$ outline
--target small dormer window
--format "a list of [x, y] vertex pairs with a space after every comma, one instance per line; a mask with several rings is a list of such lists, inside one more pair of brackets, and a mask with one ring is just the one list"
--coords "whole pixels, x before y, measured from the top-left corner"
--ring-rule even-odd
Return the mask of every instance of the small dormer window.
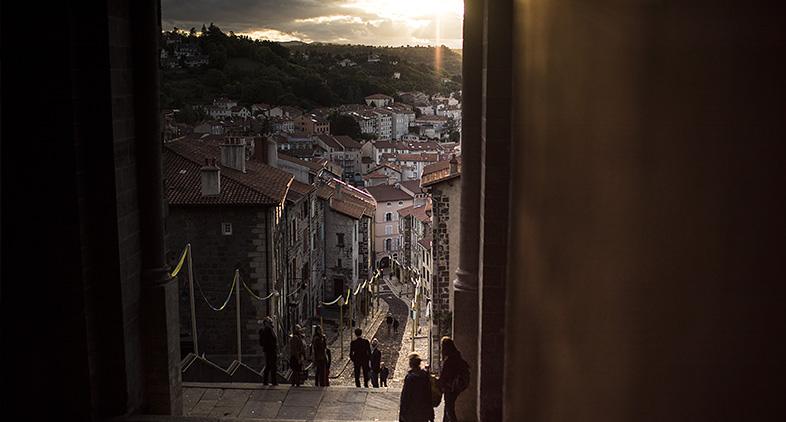
[[403, 201], [399, 201], [399, 203], [398, 203], [400, 206], [403, 205]]
[[387, 202], [387, 206], [390, 207], [392, 205], [391, 202]]
[[232, 235], [232, 224], [230, 223], [225, 223], [222, 223], [222, 234], [225, 235]]

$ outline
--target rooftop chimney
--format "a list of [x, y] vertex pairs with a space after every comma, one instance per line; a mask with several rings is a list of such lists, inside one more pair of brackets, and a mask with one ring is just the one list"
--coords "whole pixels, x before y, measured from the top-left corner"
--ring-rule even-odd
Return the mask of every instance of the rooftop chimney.
[[449, 163], [449, 174], [452, 175], [458, 173], [458, 162], [455, 156], [455, 154], [452, 154]]
[[266, 145], [267, 147], [267, 161], [264, 162], [272, 167], [278, 167], [278, 163], [277, 144], [275, 140], [271, 138], [269, 138]]
[[209, 164], [208, 158], [205, 158], [205, 166], [201, 167], [202, 197], [219, 197], [221, 188], [220, 185], [220, 170], [218, 166], [216, 166], [215, 157], [212, 161], [212, 165]]
[[342, 185], [340, 182], [336, 181], [336, 187], [334, 195], [334, 199], [338, 200], [342, 200]]
[[238, 138], [231, 137], [227, 137], [227, 143], [221, 144], [221, 165], [227, 167], [243, 172], [245, 172], [245, 145], [240, 142]]

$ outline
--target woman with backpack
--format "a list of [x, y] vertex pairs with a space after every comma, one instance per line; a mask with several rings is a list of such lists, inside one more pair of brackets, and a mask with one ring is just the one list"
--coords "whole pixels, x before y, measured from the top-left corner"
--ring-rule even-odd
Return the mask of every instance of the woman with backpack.
[[441, 340], [442, 366], [439, 380], [444, 396], [445, 403], [444, 410], [443, 422], [456, 422], [455, 404], [458, 396], [463, 390], [467, 388], [469, 381], [469, 375], [468, 366], [462, 357], [460, 352], [456, 347], [454, 341], [449, 337], [445, 336]]

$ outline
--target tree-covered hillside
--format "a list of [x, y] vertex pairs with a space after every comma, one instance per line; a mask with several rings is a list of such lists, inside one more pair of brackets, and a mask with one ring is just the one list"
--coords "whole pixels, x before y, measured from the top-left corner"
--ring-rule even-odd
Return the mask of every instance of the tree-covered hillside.
[[[306, 109], [344, 104], [363, 103], [365, 96], [381, 93], [397, 98], [397, 91], [421, 91], [429, 95], [437, 93], [448, 95], [461, 89], [461, 55], [445, 47], [376, 47], [366, 46], [292, 43], [286, 46], [270, 41], [260, 41], [223, 32], [213, 24], [199, 31], [193, 28], [189, 32], [176, 30], [162, 34], [170, 57], [174, 57], [175, 43], [198, 43], [203, 54], [209, 57], [209, 65], [191, 69], [186, 67], [163, 70], [162, 108], [184, 108], [211, 103], [214, 98], [225, 96], [244, 104], [262, 103], [297, 106]], [[439, 56], [440, 68], [435, 67]]]

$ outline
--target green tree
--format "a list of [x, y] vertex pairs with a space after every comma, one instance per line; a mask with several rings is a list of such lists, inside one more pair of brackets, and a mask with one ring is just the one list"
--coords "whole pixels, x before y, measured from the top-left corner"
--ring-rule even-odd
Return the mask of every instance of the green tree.
[[188, 103], [178, 111], [175, 116], [175, 121], [179, 123], [184, 123], [190, 125], [195, 125], [205, 119], [206, 113], [202, 107], [194, 107]]
[[338, 112], [334, 112], [327, 118], [330, 122], [331, 131], [333, 135], [345, 135], [355, 139], [360, 138], [361, 130], [357, 121], [349, 115], [343, 115]]
[[222, 51], [218, 50], [210, 54], [209, 55], [209, 69], [217, 69], [221, 70], [224, 69], [228, 61], [226, 53]]
[[216, 89], [220, 89], [230, 81], [220, 70], [214, 69], [208, 69], [205, 74], [205, 81], [208, 86]]

